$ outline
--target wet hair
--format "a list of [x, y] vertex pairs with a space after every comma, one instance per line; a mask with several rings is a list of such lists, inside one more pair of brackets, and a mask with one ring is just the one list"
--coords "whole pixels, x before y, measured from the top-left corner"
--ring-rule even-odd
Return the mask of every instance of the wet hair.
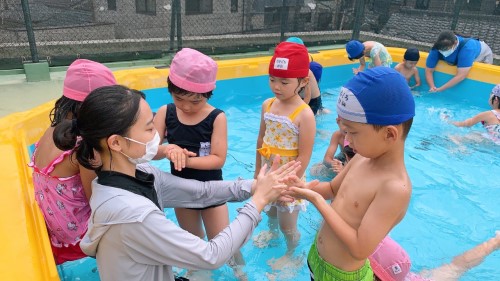
[[[405, 139], [409, 133], [410, 130], [413, 122], [413, 118], [410, 118], [410, 119], [398, 125], [402, 125], [402, 138]], [[372, 123], [373, 128], [377, 131], [381, 130], [383, 128], [387, 126], [385, 125], [373, 125]]]
[[[179, 87], [172, 82], [168, 76], [167, 80], [168, 88], [169, 93], [183, 96], [190, 95], [188, 96], [195, 94], [195, 93], [188, 91]], [[212, 96], [212, 91], [208, 91], [210, 92], [202, 93], [196, 93], [208, 99]]]
[[129, 130], [136, 122], [138, 117], [139, 111], [140, 100], [145, 98], [144, 93], [119, 85], [98, 88], [91, 92], [81, 105], [79, 114], [75, 120], [64, 120], [57, 126], [54, 132], [54, 141], [57, 147], [62, 150], [74, 149], [79, 136], [81, 140], [76, 148], [76, 160], [87, 169], [98, 170], [103, 166], [96, 166], [94, 151], [103, 152], [105, 148], [101, 144], [101, 140], [115, 134], [125, 136]]
[[499, 103], [497, 109], [500, 109], [500, 97], [496, 96], [497, 95], [492, 95], [491, 102], [492, 105], [493, 103], [495, 100], [495, 99], [499, 101]]
[[63, 96], [55, 102], [54, 108], [50, 111], [49, 116], [51, 123], [50, 127], [55, 127], [61, 122], [69, 117], [76, 118], [79, 109], [81, 104], [81, 102]]
[[434, 44], [432, 48], [432, 49], [439, 50], [447, 50], [453, 46], [457, 41], [457, 38], [455, 33], [451, 31], [443, 31], [438, 35], [438, 39], [437, 40]]

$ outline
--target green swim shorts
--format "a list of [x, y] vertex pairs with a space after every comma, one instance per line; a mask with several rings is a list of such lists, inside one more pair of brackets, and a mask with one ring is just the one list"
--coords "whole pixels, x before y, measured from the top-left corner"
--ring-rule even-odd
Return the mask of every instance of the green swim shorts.
[[317, 249], [316, 238], [309, 252], [307, 260], [311, 276], [311, 280], [318, 281], [373, 281], [373, 272], [370, 265], [369, 260], [367, 259], [364, 266], [358, 270], [349, 272], [338, 269], [321, 258]]

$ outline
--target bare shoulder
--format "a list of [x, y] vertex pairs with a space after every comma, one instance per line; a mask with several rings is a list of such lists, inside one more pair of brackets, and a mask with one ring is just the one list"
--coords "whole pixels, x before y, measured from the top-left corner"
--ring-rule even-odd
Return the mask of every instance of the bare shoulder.
[[397, 64], [394, 68], [395, 70], [400, 71], [402, 67], [402, 65], [404, 64], [401, 63]]
[[406, 198], [407, 200], [411, 196], [412, 188], [412, 184], [410, 179], [408, 175], [405, 170], [401, 170], [399, 173], [395, 173], [392, 175], [386, 175], [380, 182], [380, 191], [385, 195], [389, 197], [397, 198], [402, 199]]

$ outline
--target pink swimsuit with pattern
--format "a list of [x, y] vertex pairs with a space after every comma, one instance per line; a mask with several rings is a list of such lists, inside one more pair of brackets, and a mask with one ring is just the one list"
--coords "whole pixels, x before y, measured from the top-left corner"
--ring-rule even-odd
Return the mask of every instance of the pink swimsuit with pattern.
[[[32, 161], [29, 166], [33, 168], [33, 178], [35, 198], [44, 216], [51, 243], [55, 247], [69, 247], [78, 243], [87, 230], [87, 222], [91, 212], [89, 203], [85, 195], [81, 179], [79, 173], [66, 178], [62, 178], [51, 176], [51, 174], [57, 164], [61, 163], [66, 156], [70, 155], [72, 151], [65, 151], [55, 159], [45, 168], [40, 168], [35, 165], [35, 161], [36, 149], [33, 154]], [[38, 142], [34, 145], [38, 149]]]

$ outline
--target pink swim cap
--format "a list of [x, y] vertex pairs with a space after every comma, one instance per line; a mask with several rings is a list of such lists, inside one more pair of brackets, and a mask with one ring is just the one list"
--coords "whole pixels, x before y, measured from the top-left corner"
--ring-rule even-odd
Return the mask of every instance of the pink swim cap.
[[87, 97], [90, 92], [100, 87], [107, 86], [116, 85], [117, 83], [113, 74], [110, 69], [100, 63], [84, 59], [77, 59], [69, 66], [64, 80], [63, 95], [68, 98], [81, 102]]
[[187, 91], [195, 93], [206, 93], [215, 89], [217, 71], [218, 67], [216, 61], [196, 50], [188, 48], [183, 48], [175, 55], [170, 66], [170, 70], [169, 77], [170, 81], [178, 87]]
[[404, 281], [408, 274], [410, 273], [411, 263], [410, 259], [406, 251], [396, 242], [387, 235], [377, 247], [373, 254], [369, 256], [370, 264], [375, 275], [382, 281]]

